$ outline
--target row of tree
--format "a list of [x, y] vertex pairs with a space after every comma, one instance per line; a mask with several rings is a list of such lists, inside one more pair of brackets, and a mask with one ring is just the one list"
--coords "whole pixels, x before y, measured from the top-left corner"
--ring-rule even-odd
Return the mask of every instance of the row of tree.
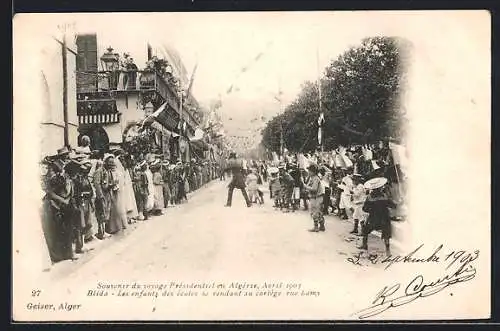
[[[323, 127], [323, 146], [326, 151], [341, 145], [356, 143], [371, 143], [382, 140], [399, 140], [403, 137], [406, 124], [406, 113], [404, 105], [401, 101], [407, 78], [406, 67], [410, 46], [407, 41], [393, 37], [374, 37], [364, 39], [360, 45], [350, 48], [325, 68], [324, 76], [320, 78], [322, 110], [325, 120]], [[318, 128], [317, 120], [320, 113], [318, 83], [305, 82], [296, 100], [287, 106], [284, 112], [270, 120], [262, 132], [262, 145], [267, 149], [280, 152], [280, 136], [283, 135], [284, 147], [293, 152], [311, 151], [318, 148], [317, 132]]]

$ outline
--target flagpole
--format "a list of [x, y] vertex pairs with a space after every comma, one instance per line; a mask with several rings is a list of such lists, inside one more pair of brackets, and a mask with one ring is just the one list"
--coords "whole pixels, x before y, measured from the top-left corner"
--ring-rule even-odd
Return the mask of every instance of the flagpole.
[[319, 130], [321, 131], [321, 141], [319, 142], [321, 150], [322, 154], [324, 150], [324, 143], [323, 145], [324, 137], [323, 130], [322, 126], [324, 122], [323, 112], [322, 107], [322, 102], [321, 85], [321, 81], [319, 65], [319, 49], [318, 45], [316, 50], [317, 74], [317, 83], [318, 93], [319, 111], [322, 123], [320, 125], [318, 129]]

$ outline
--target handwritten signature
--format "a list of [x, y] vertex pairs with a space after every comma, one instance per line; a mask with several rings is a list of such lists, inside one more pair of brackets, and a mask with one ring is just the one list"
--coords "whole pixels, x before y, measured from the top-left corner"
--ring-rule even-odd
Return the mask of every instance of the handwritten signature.
[[410, 281], [404, 290], [404, 294], [394, 297], [398, 294], [402, 294], [400, 290], [402, 287], [400, 283], [389, 286], [385, 286], [382, 290], [378, 292], [371, 306], [356, 313], [359, 319], [365, 319], [380, 314], [389, 309], [407, 304], [419, 298], [433, 295], [440, 292], [449, 286], [460, 283], [472, 280], [476, 274], [476, 268], [470, 264], [470, 261], [466, 261], [453, 273], [449, 273], [440, 278], [431, 282], [425, 281], [423, 275], [418, 275]]

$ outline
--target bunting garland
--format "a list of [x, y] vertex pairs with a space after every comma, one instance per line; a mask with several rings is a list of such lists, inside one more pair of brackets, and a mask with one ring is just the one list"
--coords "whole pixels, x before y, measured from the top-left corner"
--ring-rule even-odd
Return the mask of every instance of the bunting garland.
[[[257, 54], [247, 65], [241, 68], [239, 72], [235, 78], [235, 82], [241, 75], [241, 74], [245, 73], [256, 63], [260, 60], [265, 53], [266, 52], [262, 51]], [[230, 95], [233, 91], [239, 91], [239, 88], [235, 87], [235, 83], [234, 83], [230, 85], [230, 86], [226, 91], [226, 95]], [[266, 46], [266, 48], [270, 48], [269, 47], [272, 43], [273, 42], [269, 42]]]

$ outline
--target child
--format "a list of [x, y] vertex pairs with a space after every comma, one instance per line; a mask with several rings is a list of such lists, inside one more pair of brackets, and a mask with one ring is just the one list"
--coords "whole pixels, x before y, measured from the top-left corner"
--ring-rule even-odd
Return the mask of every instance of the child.
[[255, 169], [250, 169], [250, 171], [246, 179], [246, 183], [248, 191], [249, 198], [252, 203], [255, 203], [258, 197], [258, 195], [257, 191], [258, 187], [257, 182], [258, 180]]
[[281, 206], [280, 196], [281, 194], [281, 184], [278, 177], [276, 172], [271, 172], [270, 185], [270, 189], [271, 195], [274, 200], [274, 207], [276, 208], [280, 208]]
[[163, 210], [165, 207], [164, 203], [163, 188], [163, 180], [162, 175], [160, 169], [160, 164], [158, 160], [151, 164], [151, 170], [153, 173], [154, 195], [154, 200], [153, 215], [163, 215]]
[[284, 167], [283, 167], [281, 168], [280, 169], [280, 173], [281, 191], [282, 207], [284, 212], [288, 212], [291, 206], [291, 201], [293, 192], [294, 182], [292, 177], [289, 172], [286, 171]]
[[366, 224], [362, 227], [363, 240], [362, 245], [357, 248], [367, 250], [368, 248], [367, 243], [369, 234], [374, 230], [381, 230], [382, 234], [382, 238], [384, 242], [386, 250], [386, 255], [390, 257], [390, 249], [391, 227], [389, 211], [389, 208], [396, 208], [396, 205], [383, 193], [382, 188], [387, 182], [386, 178], [381, 177], [379, 178], [375, 178], [365, 183], [365, 188], [370, 189], [371, 191], [363, 206], [363, 211], [368, 213]]
[[349, 218], [347, 212], [352, 209], [352, 194], [353, 184], [352, 179], [350, 175], [351, 169], [346, 170], [346, 175], [342, 178], [341, 183], [338, 187], [343, 190], [340, 196], [339, 208], [340, 210], [339, 216], [340, 214], [341, 219], [347, 220]]
[[324, 192], [324, 188], [318, 175], [318, 167], [312, 163], [308, 168], [311, 177], [309, 185], [305, 185], [305, 188], [309, 191], [310, 195], [310, 204], [311, 216], [313, 220], [314, 224], [314, 228], [308, 231], [313, 232], [325, 231], [325, 220], [322, 213], [322, 207]]
[[363, 206], [366, 199], [366, 191], [363, 185], [363, 180], [362, 176], [358, 174], [353, 174], [353, 181], [355, 186], [353, 190], [352, 201], [353, 206], [354, 210], [353, 216], [354, 224], [354, 229], [349, 233], [354, 234], [358, 234], [358, 227], [360, 223], [362, 228], [367, 215], [363, 210]]

